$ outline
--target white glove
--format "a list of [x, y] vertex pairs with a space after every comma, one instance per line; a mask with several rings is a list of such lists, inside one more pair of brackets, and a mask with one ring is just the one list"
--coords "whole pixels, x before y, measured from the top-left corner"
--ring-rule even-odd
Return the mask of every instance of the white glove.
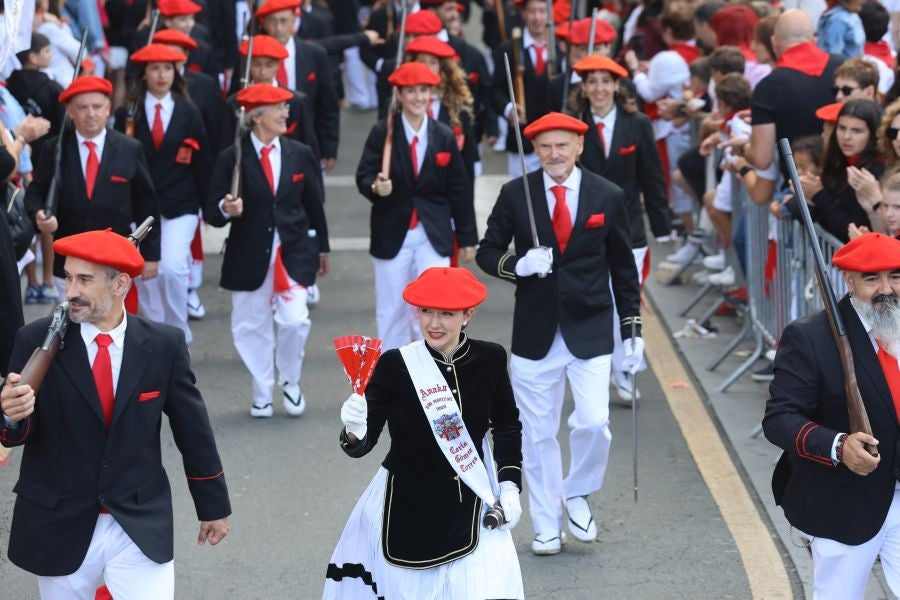
[[627, 371], [633, 374], [637, 372], [643, 360], [644, 347], [644, 343], [641, 337], [637, 337], [624, 340], [623, 345], [625, 352], [625, 356], [622, 362], [622, 368]]
[[516, 526], [520, 519], [522, 514], [522, 510], [519, 498], [519, 488], [513, 481], [504, 481], [500, 483], [500, 496], [499, 500], [506, 519], [505, 523], [500, 525], [498, 529], [505, 530], [511, 530]]
[[364, 438], [367, 432], [367, 402], [364, 396], [354, 393], [349, 396], [347, 400], [343, 403], [341, 410], [341, 419], [348, 434], [352, 434], [360, 440]]
[[552, 258], [550, 248], [538, 247], [532, 248], [521, 258], [517, 262], [515, 268], [515, 274], [521, 277], [526, 277], [534, 275], [546, 275], [551, 271], [552, 265]]

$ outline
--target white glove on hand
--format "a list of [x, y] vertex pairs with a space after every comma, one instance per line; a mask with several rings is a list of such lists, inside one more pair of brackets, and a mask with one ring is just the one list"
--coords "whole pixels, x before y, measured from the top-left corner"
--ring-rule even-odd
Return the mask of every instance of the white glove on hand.
[[552, 256], [549, 248], [541, 247], [531, 248], [522, 258], [517, 261], [515, 268], [515, 274], [521, 277], [526, 277], [534, 275], [546, 275], [551, 271], [552, 265]]
[[367, 402], [364, 396], [354, 393], [349, 396], [347, 400], [343, 403], [341, 410], [341, 419], [348, 434], [352, 434], [360, 440], [364, 438], [367, 432]]
[[643, 360], [644, 347], [644, 343], [641, 337], [637, 337], [624, 340], [623, 345], [625, 352], [625, 357], [622, 362], [622, 368], [627, 371], [633, 374], [637, 372]]
[[498, 529], [505, 530], [511, 530], [516, 526], [520, 519], [522, 514], [522, 510], [519, 498], [519, 488], [514, 482], [508, 481], [504, 481], [500, 483], [500, 496], [499, 500], [505, 516], [506, 522], [500, 525]]

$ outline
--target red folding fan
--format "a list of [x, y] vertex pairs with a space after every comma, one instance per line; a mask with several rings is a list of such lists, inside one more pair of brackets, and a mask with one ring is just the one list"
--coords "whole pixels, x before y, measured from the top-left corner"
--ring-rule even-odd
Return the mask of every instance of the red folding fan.
[[360, 394], [364, 393], [381, 353], [382, 341], [376, 338], [358, 335], [350, 335], [335, 338], [333, 342], [339, 359], [349, 380], [354, 393]]

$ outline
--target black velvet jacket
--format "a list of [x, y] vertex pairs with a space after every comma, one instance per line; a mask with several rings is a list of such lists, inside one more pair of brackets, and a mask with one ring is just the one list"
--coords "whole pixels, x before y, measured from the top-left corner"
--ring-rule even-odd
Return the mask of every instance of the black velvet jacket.
[[[367, 436], [354, 444], [341, 443], [344, 450], [351, 457], [361, 457], [374, 448], [386, 422], [391, 436], [391, 447], [382, 464], [390, 473], [386, 489], [382, 544], [386, 560], [395, 565], [410, 568], [428, 568], [452, 561], [473, 551], [478, 543], [482, 502], [457, 476], [438, 446], [400, 352], [395, 349], [387, 352], [380, 358], [366, 392], [368, 407]], [[483, 459], [482, 442], [488, 430], [492, 430], [493, 451], [500, 481], [514, 481], [521, 489], [521, 426], [508, 375], [506, 353], [498, 344], [464, 338], [462, 344], [448, 357], [428, 347], [460, 406], [464, 422], [479, 453]]]

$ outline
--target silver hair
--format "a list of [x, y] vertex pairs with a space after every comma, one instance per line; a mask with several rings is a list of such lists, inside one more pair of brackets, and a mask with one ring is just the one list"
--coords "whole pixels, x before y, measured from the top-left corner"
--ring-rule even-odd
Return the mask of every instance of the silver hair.
[[244, 132], [250, 131], [254, 126], [254, 119], [255, 119], [261, 116], [267, 107], [266, 106], [262, 106], [253, 109], [245, 113], [244, 120], [242, 125]]

